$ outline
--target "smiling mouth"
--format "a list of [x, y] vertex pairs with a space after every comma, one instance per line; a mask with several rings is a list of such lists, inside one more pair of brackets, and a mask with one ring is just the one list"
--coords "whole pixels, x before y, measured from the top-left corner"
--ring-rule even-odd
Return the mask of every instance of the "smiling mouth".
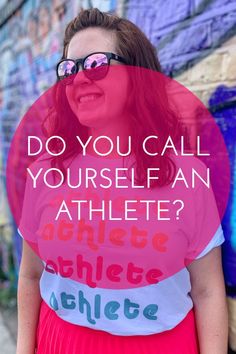
[[87, 94], [89, 95], [85, 95], [78, 98], [80, 99], [78, 99], [79, 103], [84, 103], [91, 102], [96, 100], [102, 96], [101, 94]]

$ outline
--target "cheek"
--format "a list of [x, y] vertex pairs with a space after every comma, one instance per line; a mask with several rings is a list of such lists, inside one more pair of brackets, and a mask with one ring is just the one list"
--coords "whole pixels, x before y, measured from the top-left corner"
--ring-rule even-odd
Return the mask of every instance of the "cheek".
[[108, 106], [111, 111], [119, 113], [125, 109], [129, 95], [130, 89], [130, 84], [128, 78], [129, 77], [122, 72], [120, 72], [114, 71], [114, 73], [111, 78], [107, 81], [106, 87], [104, 87], [104, 92], [106, 92], [106, 101]]
[[[102, 114], [103, 118], [109, 119], [114, 116], [120, 116], [124, 111], [127, 106], [128, 100], [132, 91], [129, 76], [124, 67], [120, 66], [111, 66], [108, 75], [104, 79], [91, 82], [86, 89], [91, 90], [95, 89], [104, 93], [104, 100], [102, 104], [96, 107], [92, 106], [95, 116]], [[78, 105], [78, 103], [75, 98], [76, 96], [76, 86], [73, 84], [66, 86], [65, 94], [70, 107], [74, 114], [78, 116], [79, 113], [83, 113]]]
[[75, 100], [74, 95], [75, 94], [73, 85], [67, 85], [66, 88], [66, 92], [65, 90], [67, 100], [69, 104], [70, 107], [75, 114], [76, 114], [76, 104]]

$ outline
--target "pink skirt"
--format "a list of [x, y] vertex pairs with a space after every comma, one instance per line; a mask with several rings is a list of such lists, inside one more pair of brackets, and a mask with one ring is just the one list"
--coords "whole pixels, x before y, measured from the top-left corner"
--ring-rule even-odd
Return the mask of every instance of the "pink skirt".
[[57, 315], [44, 301], [41, 305], [37, 336], [37, 354], [199, 354], [197, 337], [194, 314], [193, 310], [189, 312], [185, 319], [173, 329], [162, 333], [144, 336], [119, 336], [110, 334], [106, 332], [72, 324], [61, 319]]

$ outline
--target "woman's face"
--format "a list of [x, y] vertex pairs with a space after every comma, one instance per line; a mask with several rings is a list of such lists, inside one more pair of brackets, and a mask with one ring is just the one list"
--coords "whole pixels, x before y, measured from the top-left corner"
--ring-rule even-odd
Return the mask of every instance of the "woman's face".
[[[128, 85], [128, 74], [125, 65], [121, 65], [119, 61], [111, 60], [111, 65], [107, 74], [103, 79], [97, 80], [92, 80], [86, 77], [81, 69], [74, 79], [73, 83], [66, 86], [66, 93], [70, 107], [82, 125], [96, 129], [103, 130], [104, 133], [112, 128], [115, 132], [123, 126], [127, 126], [127, 117], [124, 110], [126, 101], [129, 94]], [[70, 42], [68, 47], [67, 58], [74, 59], [83, 58], [94, 52], [111, 52], [117, 54], [116, 45], [116, 37], [114, 32], [99, 28], [89, 28], [81, 31], [74, 35]]]

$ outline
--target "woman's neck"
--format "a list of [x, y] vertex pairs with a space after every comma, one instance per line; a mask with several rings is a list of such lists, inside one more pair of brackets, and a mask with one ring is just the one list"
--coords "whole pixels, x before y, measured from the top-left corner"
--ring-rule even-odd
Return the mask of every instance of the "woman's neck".
[[108, 137], [103, 139], [98, 139], [96, 145], [97, 150], [101, 153], [107, 153], [111, 148], [111, 140], [113, 148], [107, 157], [112, 158], [117, 158], [121, 156], [117, 151], [117, 146], [119, 143], [119, 151], [122, 153], [127, 153], [129, 145], [128, 142], [131, 135], [129, 124], [118, 124], [112, 125], [100, 128], [89, 128], [88, 133], [89, 136], [93, 136], [87, 149], [88, 154], [93, 155], [97, 155], [96, 151], [94, 151], [94, 143], [97, 138], [102, 137]]

